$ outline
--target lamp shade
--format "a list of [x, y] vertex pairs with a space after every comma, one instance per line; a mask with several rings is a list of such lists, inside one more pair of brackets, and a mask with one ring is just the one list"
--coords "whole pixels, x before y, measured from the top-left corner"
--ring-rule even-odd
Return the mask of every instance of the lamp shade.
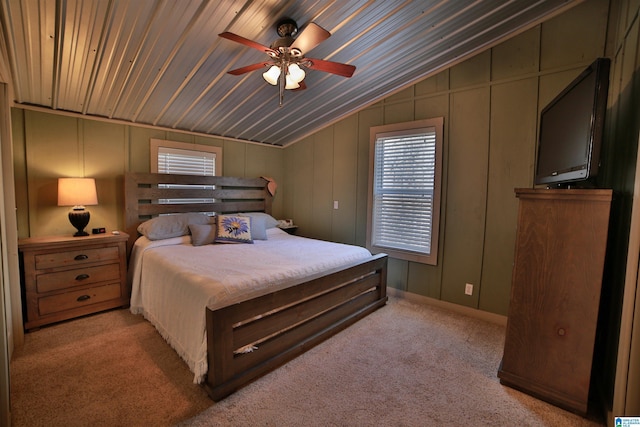
[[58, 206], [73, 206], [96, 205], [98, 204], [95, 179], [91, 178], [58, 178]]
[[300, 87], [299, 83], [290, 78], [290, 76], [288, 75], [286, 75], [285, 84], [285, 89], [292, 90], [292, 89], [296, 89]]
[[288, 74], [295, 83], [299, 83], [304, 79], [306, 74], [305, 73], [297, 64], [294, 63], [289, 65], [288, 70]]
[[264, 73], [263, 72], [263, 77], [269, 84], [273, 85], [277, 85], [278, 83], [278, 79], [280, 75], [281, 71], [279, 66], [274, 65], [269, 68], [269, 70]]

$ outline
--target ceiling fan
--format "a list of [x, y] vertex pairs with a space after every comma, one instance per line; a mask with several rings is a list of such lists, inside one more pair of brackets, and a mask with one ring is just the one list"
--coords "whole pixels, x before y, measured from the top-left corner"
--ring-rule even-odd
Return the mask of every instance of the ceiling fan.
[[230, 32], [223, 32], [218, 36], [261, 51], [270, 56], [269, 60], [228, 71], [229, 74], [238, 75], [268, 67], [268, 70], [263, 73], [263, 78], [272, 85], [279, 85], [279, 106], [283, 105], [284, 90], [299, 90], [307, 88], [303, 80], [305, 76], [305, 68], [326, 72], [346, 77], [351, 77], [356, 69], [353, 65], [306, 57], [304, 55], [330, 36], [329, 32], [313, 22], [308, 23], [297, 37], [293, 38], [298, 32], [298, 27], [295, 21], [289, 18], [285, 18], [276, 23], [276, 31], [280, 37], [268, 47]]

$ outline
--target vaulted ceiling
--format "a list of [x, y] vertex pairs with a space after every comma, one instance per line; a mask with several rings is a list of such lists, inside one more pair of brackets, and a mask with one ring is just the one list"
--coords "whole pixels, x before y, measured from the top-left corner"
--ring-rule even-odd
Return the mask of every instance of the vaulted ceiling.
[[[0, 0], [3, 43], [8, 59], [16, 103], [104, 118], [284, 146], [292, 143], [352, 113], [581, 2], [568, 0], [287, 0]], [[230, 32], [268, 47], [277, 39], [275, 24], [283, 17], [294, 18], [303, 34], [305, 24], [312, 22], [331, 32], [331, 36], [303, 55], [353, 65], [356, 69], [352, 77], [348, 78], [314, 69], [306, 69], [305, 90], [285, 91], [283, 107], [278, 106], [278, 87], [267, 84], [261, 75], [266, 68], [235, 76], [226, 72], [245, 66], [270, 60], [266, 53], [218, 36], [222, 32]]]

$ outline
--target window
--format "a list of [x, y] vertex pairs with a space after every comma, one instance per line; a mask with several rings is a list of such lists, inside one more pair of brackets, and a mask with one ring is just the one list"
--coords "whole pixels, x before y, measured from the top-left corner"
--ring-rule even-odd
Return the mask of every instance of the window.
[[157, 173], [189, 174], [194, 175], [222, 175], [222, 148], [218, 147], [197, 144], [155, 139], [150, 139], [151, 168], [151, 172]]
[[443, 118], [436, 118], [408, 123], [403, 123], [371, 128], [370, 167], [367, 242], [367, 247], [374, 252], [384, 252], [396, 258], [437, 265], [439, 217]]
[[[150, 139], [151, 166], [151, 172], [156, 173], [199, 175], [212, 176], [221, 175], [222, 153], [222, 148], [210, 146], [155, 139]], [[178, 185], [173, 185], [173, 187], [180, 188], [191, 188], [195, 187], [206, 188], [208, 186]], [[190, 202], [212, 203], [214, 199], [194, 199]], [[163, 199], [159, 203], [172, 203], [173, 201], [169, 199]], [[185, 202], [187, 199], [181, 199], [180, 202]]]

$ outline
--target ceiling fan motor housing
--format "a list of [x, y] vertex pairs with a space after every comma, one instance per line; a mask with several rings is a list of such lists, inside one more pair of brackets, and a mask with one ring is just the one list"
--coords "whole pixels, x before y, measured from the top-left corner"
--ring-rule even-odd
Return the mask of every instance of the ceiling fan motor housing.
[[283, 18], [276, 24], [276, 28], [277, 34], [281, 37], [292, 37], [296, 35], [298, 31], [298, 27], [296, 22], [290, 18]]
[[288, 48], [294, 43], [294, 37], [298, 31], [298, 27], [296, 22], [289, 18], [285, 18], [276, 23], [276, 30], [280, 38], [274, 41], [270, 46], [270, 48], [281, 53], [288, 53], [294, 56], [299, 56], [303, 53], [298, 49], [289, 50]]

